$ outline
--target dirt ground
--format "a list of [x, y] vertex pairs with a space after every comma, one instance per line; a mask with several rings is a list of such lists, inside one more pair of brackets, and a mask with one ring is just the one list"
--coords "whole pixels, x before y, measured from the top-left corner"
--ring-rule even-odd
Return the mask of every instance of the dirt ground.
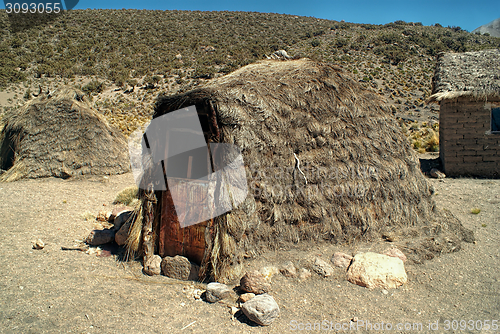
[[[212, 304], [195, 300], [190, 293], [195, 286], [203, 289], [203, 284], [177, 281], [163, 276], [149, 277], [142, 274], [140, 262], [119, 262], [116, 255], [98, 256], [78, 251], [65, 251], [60, 248], [76, 246], [92, 229], [93, 222], [83, 219], [85, 212], [95, 213], [113, 208], [112, 202], [117, 192], [134, 182], [130, 174], [89, 180], [55, 179], [29, 180], [0, 184], [0, 333], [272, 333], [295, 332], [371, 332], [392, 326], [393, 333], [476, 333], [481, 324], [500, 322], [500, 180], [460, 178], [439, 180], [429, 179], [436, 189], [435, 199], [440, 208], [452, 211], [476, 236], [476, 244], [463, 244], [462, 251], [444, 255], [420, 265], [406, 264], [409, 283], [396, 290], [368, 289], [346, 282], [344, 271], [337, 268], [334, 276], [324, 279], [314, 275], [304, 282], [278, 274], [273, 277], [271, 294], [280, 306], [281, 316], [269, 327], [255, 326], [238, 313], [233, 319], [228, 306], [220, 303]], [[245, 264], [248, 269], [281, 264], [289, 259], [299, 266], [312, 256], [321, 256], [328, 260], [337, 249], [349, 252], [375, 250], [389, 245], [359, 245], [356, 249], [319, 243], [315, 248], [273, 252]], [[31, 240], [41, 238], [47, 244], [43, 250], [33, 250]], [[500, 333], [499, 329], [481, 331], [487, 333]], [[482, 211], [477, 215], [470, 212], [474, 207]], [[459, 327], [462, 320], [467, 321], [465, 330]], [[374, 330], [366, 330], [368, 321]], [[316, 331], [307, 328], [316, 324]], [[357, 322], [350, 323], [356, 316]]]

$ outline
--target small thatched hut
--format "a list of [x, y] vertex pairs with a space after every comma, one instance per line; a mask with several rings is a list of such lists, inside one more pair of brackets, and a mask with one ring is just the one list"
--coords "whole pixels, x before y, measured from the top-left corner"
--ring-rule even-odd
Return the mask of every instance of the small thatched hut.
[[433, 79], [433, 94], [430, 98], [429, 102], [438, 102], [440, 106], [440, 157], [446, 174], [453, 176], [464, 175], [495, 177], [500, 177], [500, 50], [496, 49], [476, 52], [457, 53], [443, 53], [438, 57], [435, 75]]
[[[240, 206], [205, 223], [176, 230], [177, 236], [165, 231], [165, 226], [173, 226], [171, 219], [175, 219], [169, 191], [141, 192], [142, 205], [136, 210], [136, 217], [129, 232], [128, 250], [142, 252], [145, 240], [154, 239], [155, 251], [161, 256], [172, 255], [170, 244], [181, 243], [176, 252], [201, 262], [200, 279], [231, 280], [238, 276], [242, 259], [256, 255], [265, 250], [287, 248], [299, 243], [323, 241], [344, 243], [365, 240], [382, 240], [382, 236], [397, 235], [389, 239], [411, 240], [411, 245], [405, 242], [407, 254], [414, 252], [414, 259], [431, 258], [434, 252], [444, 252], [459, 249], [460, 240], [471, 237], [454, 217], [437, 209], [431, 197], [432, 191], [419, 168], [419, 161], [402, 132], [379, 96], [364, 89], [340, 68], [304, 59], [291, 61], [263, 61], [249, 65], [194, 90], [173, 96], [159, 96], [155, 108], [154, 118], [185, 107], [195, 105], [207, 143], [227, 143], [237, 145], [242, 152], [250, 192]], [[201, 260], [191, 256], [193, 239], [197, 239], [203, 250]], [[448, 241], [438, 242], [438, 238], [445, 235]], [[146, 223], [152, 225], [151, 234], [146, 227]], [[215, 189], [215, 197], [224, 191]]]
[[0, 133], [0, 169], [5, 170], [0, 176], [0, 181], [13, 181], [23, 178], [58, 177], [65, 178], [78, 175], [105, 175], [120, 174], [130, 170], [130, 164], [126, 139], [120, 132], [110, 127], [104, 118], [91, 108], [82, 92], [75, 89], [64, 88], [56, 91], [50, 95], [45, 94], [30, 101], [20, 108], [9, 113], [2, 119], [3, 127]]

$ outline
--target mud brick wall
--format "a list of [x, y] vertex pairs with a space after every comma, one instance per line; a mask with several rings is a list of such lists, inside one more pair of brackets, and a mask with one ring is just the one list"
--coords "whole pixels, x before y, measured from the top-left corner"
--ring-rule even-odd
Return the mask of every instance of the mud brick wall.
[[482, 101], [475, 101], [465, 98], [460, 98], [456, 100], [443, 100], [440, 104], [440, 157], [446, 174], [451, 176], [468, 175], [473, 176], [500, 177], [500, 134], [491, 133], [491, 108], [500, 108], [500, 99], [486, 102]]

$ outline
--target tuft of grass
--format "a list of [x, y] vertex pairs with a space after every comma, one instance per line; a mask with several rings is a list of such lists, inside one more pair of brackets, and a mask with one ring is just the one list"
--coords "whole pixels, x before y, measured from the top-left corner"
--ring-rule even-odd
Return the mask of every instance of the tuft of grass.
[[478, 208], [473, 208], [472, 210], [471, 208], [471, 213], [474, 214], [478, 214], [482, 211]]
[[484, 224], [483, 222], [482, 227], [487, 227], [487, 224]]
[[124, 189], [118, 193], [113, 203], [113, 204], [117, 204], [120, 203], [125, 205], [129, 205], [133, 203], [134, 201], [138, 199], [138, 187], [136, 186], [131, 186]]

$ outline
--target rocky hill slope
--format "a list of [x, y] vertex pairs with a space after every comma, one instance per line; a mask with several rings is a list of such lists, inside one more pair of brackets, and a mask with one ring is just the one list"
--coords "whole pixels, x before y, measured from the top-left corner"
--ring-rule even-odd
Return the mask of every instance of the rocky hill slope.
[[416, 149], [436, 151], [437, 107], [423, 103], [429, 97], [436, 53], [443, 51], [459, 52], [500, 47], [500, 38], [469, 33], [458, 27], [424, 26], [420, 23], [395, 22], [384, 25], [357, 24], [281, 14], [237, 12], [162, 11], [133, 10], [74, 10], [41, 23], [14, 25], [5, 12], [0, 10], [0, 114], [24, 103], [40, 91], [53, 90], [62, 85], [72, 84], [80, 87], [93, 97], [94, 106], [126, 134], [151, 118], [153, 101], [162, 90], [172, 93], [192, 88], [211, 78], [223, 75], [247, 64], [263, 58], [276, 50], [283, 49], [293, 56], [305, 57], [339, 64], [365, 86], [385, 96], [395, 115], [402, 119], [403, 130], [408, 132]]

